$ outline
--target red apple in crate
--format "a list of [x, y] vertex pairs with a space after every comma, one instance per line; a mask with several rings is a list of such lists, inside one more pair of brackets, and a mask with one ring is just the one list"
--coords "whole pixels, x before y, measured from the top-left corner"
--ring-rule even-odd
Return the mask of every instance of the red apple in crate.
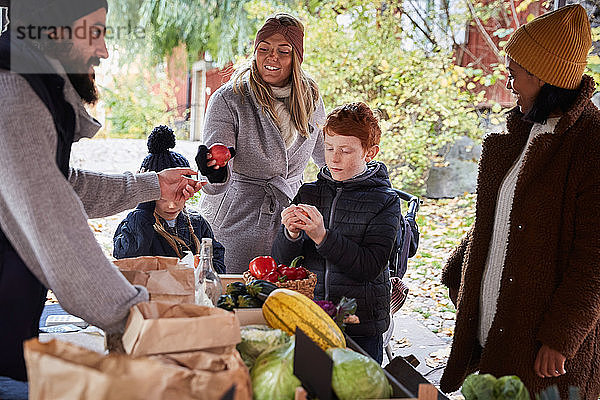
[[216, 165], [220, 167], [224, 167], [231, 158], [232, 156], [230, 149], [226, 146], [217, 142], [210, 147], [209, 151], [211, 155], [211, 159], [216, 161]]

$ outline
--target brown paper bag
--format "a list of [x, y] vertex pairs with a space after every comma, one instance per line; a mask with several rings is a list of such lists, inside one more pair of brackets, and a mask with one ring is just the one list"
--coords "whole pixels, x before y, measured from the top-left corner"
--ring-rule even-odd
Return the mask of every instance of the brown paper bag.
[[194, 377], [193, 386], [194, 394], [200, 398], [213, 399], [220, 399], [234, 383], [236, 386], [235, 399], [252, 399], [252, 388], [250, 376], [247, 368], [243, 362], [242, 358], [234, 347], [230, 347], [226, 352], [217, 352], [203, 351], [187, 353], [177, 353], [154, 356], [165, 363], [172, 363], [194, 370]]
[[182, 264], [178, 258], [172, 257], [150, 256], [144, 256], [140, 257], [122, 259], [114, 261], [121, 272], [130, 283], [140, 285], [147, 288], [150, 296], [150, 300], [163, 301], [167, 301], [177, 303], [186, 303], [193, 304], [195, 301], [195, 288], [194, 269]]
[[[54, 340], [47, 343], [40, 343], [36, 338], [25, 342], [25, 357], [29, 380], [29, 400], [60, 400], [64, 399], [109, 400], [115, 399], [132, 400], [174, 399], [178, 400], [197, 399], [209, 400], [221, 398], [232, 385], [236, 385], [235, 400], [251, 400], [252, 396], [250, 376], [238, 353], [230, 351], [222, 354], [203, 352], [178, 355], [174, 358], [144, 357], [135, 359], [125, 355], [103, 355], [66, 342]], [[183, 364], [204, 367], [217, 366], [207, 370], [186, 368]], [[206, 356], [210, 358], [209, 362], [205, 361]]]
[[122, 341], [126, 352], [134, 356], [193, 351], [235, 345], [241, 341], [239, 322], [234, 313], [217, 308], [201, 306], [190, 304], [179, 304], [156, 302], [146, 302], [138, 304], [131, 308]]

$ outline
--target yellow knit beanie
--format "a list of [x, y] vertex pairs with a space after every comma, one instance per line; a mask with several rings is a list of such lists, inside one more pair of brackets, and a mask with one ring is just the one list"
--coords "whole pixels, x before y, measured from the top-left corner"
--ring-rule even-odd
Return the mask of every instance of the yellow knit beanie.
[[587, 15], [583, 7], [578, 4], [572, 4], [543, 15], [522, 26], [512, 35], [505, 48], [506, 53], [509, 57], [528, 71], [545, 82], [555, 86], [567, 89], [575, 89], [579, 87], [587, 61], [587, 55], [591, 45], [591, 29]]

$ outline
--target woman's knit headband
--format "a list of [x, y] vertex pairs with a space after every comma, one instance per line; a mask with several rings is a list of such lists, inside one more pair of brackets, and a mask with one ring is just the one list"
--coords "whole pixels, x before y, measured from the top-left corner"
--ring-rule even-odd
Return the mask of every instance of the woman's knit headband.
[[292, 47], [299, 57], [301, 63], [303, 60], [303, 41], [304, 33], [302, 29], [296, 26], [290, 25], [283, 25], [277, 18], [269, 18], [258, 32], [257, 32], [254, 44], [254, 51], [258, 47], [259, 43], [265, 40], [271, 36], [278, 33], [282, 35], [285, 39], [289, 41]]

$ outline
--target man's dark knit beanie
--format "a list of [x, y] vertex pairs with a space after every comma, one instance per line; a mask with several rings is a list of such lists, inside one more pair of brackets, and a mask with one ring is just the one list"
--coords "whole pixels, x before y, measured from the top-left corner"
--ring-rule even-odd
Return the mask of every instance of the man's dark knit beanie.
[[108, 12], [108, 5], [107, 0], [11, 0], [11, 18], [13, 18], [21, 24], [30, 24], [34, 26], [71, 26], [74, 21], [96, 11], [101, 8], [105, 8]]
[[169, 150], [175, 147], [175, 136], [172, 130], [166, 126], [162, 125], [154, 128], [148, 139], [147, 145], [150, 154], [143, 160], [140, 171], [146, 172], [151, 171], [159, 172], [165, 169], [172, 168], [190, 168], [189, 161], [183, 155]]

